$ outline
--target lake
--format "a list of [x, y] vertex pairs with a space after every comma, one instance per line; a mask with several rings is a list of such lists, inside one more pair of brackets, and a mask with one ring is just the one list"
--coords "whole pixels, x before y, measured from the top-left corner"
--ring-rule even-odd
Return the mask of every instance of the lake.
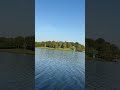
[[85, 53], [81, 52], [68, 51], [54, 50], [45, 49], [35, 48], [35, 89], [38, 90], [84, 90], [85, 88]]
[[35, 86], [34, 79], [35, 72], [34, 71], [35, 62], [34, 55], [28, 55], [18, 54], [12, 53], [0, 52], [0, 90], [34, 90], [35, 87], [33, 86]]
[[86, 60], [86, 65], [85, 63], [86, 67], [85, 65], [86, 69], [85, 67], [86, 73], [86, 82], [85, 80], [86, 84], [86, 90], [120, 90], [120, 72], [119, 67], [120, 69], [120, 63], [118, 62], [112, 62], [92, 60]]

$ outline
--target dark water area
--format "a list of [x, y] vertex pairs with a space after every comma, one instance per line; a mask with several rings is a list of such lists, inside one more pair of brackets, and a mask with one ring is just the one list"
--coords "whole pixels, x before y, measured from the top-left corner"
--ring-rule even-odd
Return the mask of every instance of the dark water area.
[[36, 48], [35, 51], [35, 90], [84, 90], [85, 88], [85, 53], [79, 52], [68, 51], [52, 50]]
[[86, 82], [85, 80], [86, 84], [86, 90], [120, 90], [120, 69], [119, 71], [120, 67], [120, 63], [118, 62], [112, 62], [100, 61], [90, 60], [86, 60], [86, 66], [85, 64], [86, 68], [85, 67], [86, 73], [85, 72], [86, 77]]
[[34, 69], [35, 63], [34, 63], [35, 61], [34, 56], [30, 55], [17, 54], [13, 53], [6, 53], [0, 52], [0, 90], [34, 90], [35, 86], [34, 83], [35, 85], [34, 80]]

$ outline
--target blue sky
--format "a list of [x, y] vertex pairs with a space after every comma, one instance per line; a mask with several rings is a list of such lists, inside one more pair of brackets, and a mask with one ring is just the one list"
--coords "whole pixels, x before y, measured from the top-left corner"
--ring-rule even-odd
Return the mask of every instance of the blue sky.
[[78, 42], [85, 45], [85, 0], [35, 0], [35, 41], [46, 41], [50, 40], [59, 41], [67, 41]]

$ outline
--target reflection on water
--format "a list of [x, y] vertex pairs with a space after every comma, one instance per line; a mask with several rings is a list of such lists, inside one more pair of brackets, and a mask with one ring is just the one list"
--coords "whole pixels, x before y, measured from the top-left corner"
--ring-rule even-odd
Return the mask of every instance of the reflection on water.
[[84, 53], [69, 51], [51, 50], [46, 49], [42, 49], [36, 48], [35, 53], [35, 84], [36, 90], [84, 90], [85, 78], [85, 55]]

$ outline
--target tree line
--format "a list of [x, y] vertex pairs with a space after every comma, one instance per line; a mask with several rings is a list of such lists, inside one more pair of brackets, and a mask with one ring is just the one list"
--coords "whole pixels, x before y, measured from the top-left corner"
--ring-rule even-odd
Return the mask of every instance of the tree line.
[[86, 48], [85, 52], [86, 50], [86, 55], [87, 57], [100, 58], [107, 60], [111, 60], [120, 58], [120, 49], [114, 44], [110, 44], [112, 43], [107, 42], [103, 39], [101, 38], [97, 38], [99, 39], [94, 40], [90, 38], [86, 38]]
[[70, 48], [71, 50], [80, 51], [84, 51], [85, 49], [84, 45], [82, 45], [77, 42], [73, 43], [75, 42], [68, 42], [64, 41], [66, 42], [58, 41], [45, 41], [47, 42], [41, 41], [43, 42], [36, 42], [35, 45], [37, 47], [43, 47], [56, 48], [61, 48], [65, 49], [66, 48]]
[[35, 44], [35, 37], [33, 36], [27, 36], [25, 37], [21, 36], [17, 36], [19, 37], [12, 38], [4, 37], [0, 37], [0, 49], [16, 49], [14, 48], [21, 49], [25, 49], [34, 50]]

